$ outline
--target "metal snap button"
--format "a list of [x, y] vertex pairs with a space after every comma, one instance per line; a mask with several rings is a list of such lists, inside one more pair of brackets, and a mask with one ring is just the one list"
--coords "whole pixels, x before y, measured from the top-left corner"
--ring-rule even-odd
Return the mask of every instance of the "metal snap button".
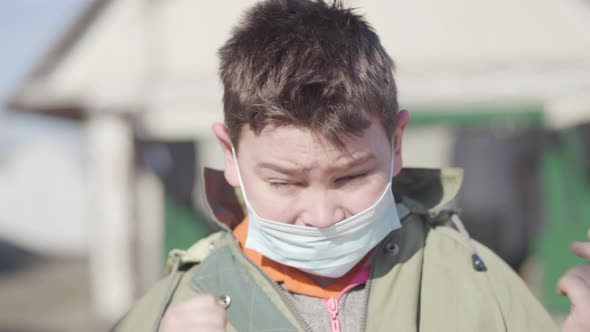
[[396, 255], [399, 251], [399, 247], [397, 243], [392, 242], [388, 242], [385, 247], [385, 251], [389, 254], [392, 255]]
[[230, 306], [231, 302], [231, 298], [227, 295], [221, 295], [217, 298], [217, 302], [221, 305], [226, 309]]

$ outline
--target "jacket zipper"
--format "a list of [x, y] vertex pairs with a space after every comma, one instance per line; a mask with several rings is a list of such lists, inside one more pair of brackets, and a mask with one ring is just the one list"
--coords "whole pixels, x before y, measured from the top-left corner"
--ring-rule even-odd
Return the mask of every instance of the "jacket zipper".
[[371, 264], [371, 268], [370, 270], [369, 277], [366, 283], [366, 295], [363, 314], [361, 318], [361, 327], [362, 331], [366, 331], [366, 323], [368, 312], [368, 308], [372, 281], [374, 273], [375, 264]]
[[[241, 256], [257, 271], [264, 277], [279, 296], [283, 301], [283, 303], [287, 306], [291, 313], [296, 319], [306, 332], [312, 332], [311, 327], [304, 321], [291, 301], [284, 293], [284, 290], [280, 289], [272, 279], [257, 265], [248, 257], [244, 254], [242, 250], [238, 250]], [[232, 237], [233, 244], [237, 244], [236, 239]]]
[[339, 300], [335, 298], [330, 298], [325, 303], [327, 307], [328, 311], [330, 315], [331, 327], [331, 331], [334, 332], [341, 332], [341, 327], [339, 319]]

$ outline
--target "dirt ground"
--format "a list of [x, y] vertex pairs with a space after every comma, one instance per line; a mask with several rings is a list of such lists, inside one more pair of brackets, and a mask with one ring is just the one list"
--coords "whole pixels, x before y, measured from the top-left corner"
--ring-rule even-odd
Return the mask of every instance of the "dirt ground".
[[33, 332], [108, 331], [108, 324], [96, 322], [92, 317], [90, 300], [88, 262], [83, 259], [45, 259], [16, 270], [0, 272], [0, 332]]

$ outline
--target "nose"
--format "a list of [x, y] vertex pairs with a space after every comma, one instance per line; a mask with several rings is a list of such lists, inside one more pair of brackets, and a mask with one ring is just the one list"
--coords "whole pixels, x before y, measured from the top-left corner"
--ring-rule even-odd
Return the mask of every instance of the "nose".
[[321, 229], [329, 227], [337, 223], [345, 218], [345, 212], [334, 196], [327, 193], [323, 192], [314, 194], [307, 197], [306, 207], [303, 212], [301, 218], [304, 225]]

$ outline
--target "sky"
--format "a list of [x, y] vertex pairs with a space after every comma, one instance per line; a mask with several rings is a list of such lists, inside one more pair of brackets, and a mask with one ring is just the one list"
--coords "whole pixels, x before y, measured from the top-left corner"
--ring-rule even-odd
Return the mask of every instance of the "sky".
[[7, 112], [5, 108], [5, 101], [15, 90], [17, 86], [26, 76], [43, 58], [48, 51], [66, 31], [83, 8], [88, 4], [90, 0], [0, 0], [0, 45], [2, 45], [0, 55], [0, 161], [13, 152], [29, 144], [50, 139], [57, 139], [63, 142], [71, 142], [73, 137], [79, 135], [76, 126], [60, 120], [13, 112]]
[[[0, 0], [0, 45], [2, 45], [0, 55], [0, 100], [5, 100], [15, 87], [23, 78], [43, 57], [46, 52], [64, 32], [83, 7], [88, 4], [89, 0]], [[4, 108], [3, 104], [0, 108]]]

